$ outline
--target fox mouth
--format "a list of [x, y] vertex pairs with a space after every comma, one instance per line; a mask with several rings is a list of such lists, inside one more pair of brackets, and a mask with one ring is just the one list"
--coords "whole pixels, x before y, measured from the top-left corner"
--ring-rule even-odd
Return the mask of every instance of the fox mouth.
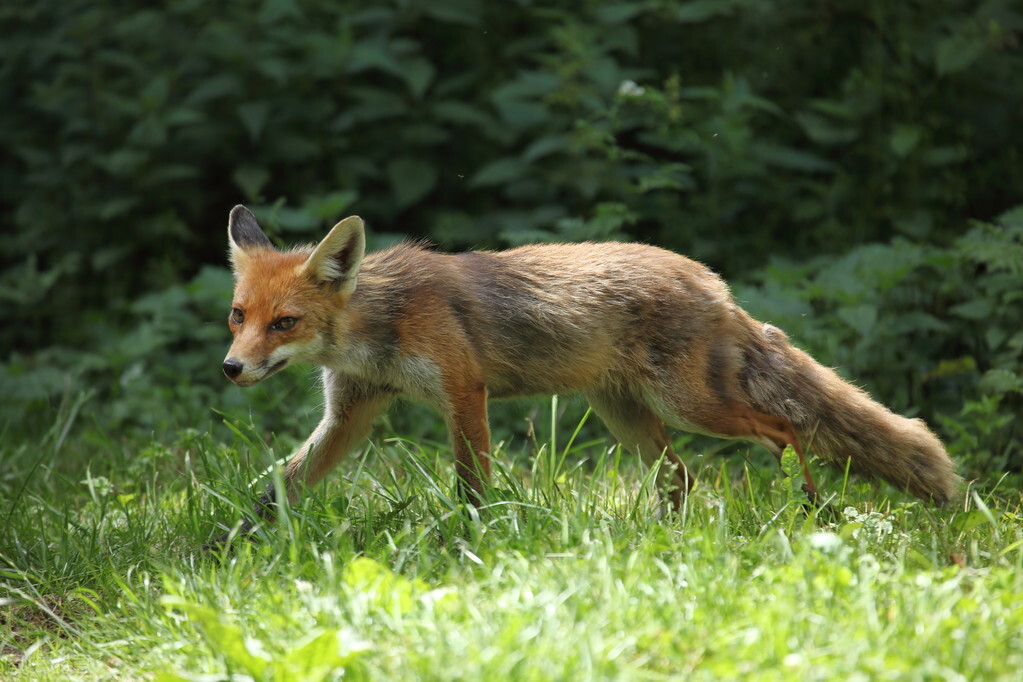
[[287, 359], [283, 359], [270, 366], [267, 370], [264, 377], [268, 376], [276, 372], [284, 367], [287, 363]]
[[[287, 358], [280, 360], [266, 368], [259, 377], [251, 383], [256, 383], [263, 380], [272, 375], [284, 367], [288, 362]], [[265, 367], [264, 363], [263, 367]]]
[[265, 369], [259, 376], [251, 377], [240, 376], [230, 380], [240, 387], [249, 387], [261, 382], [287, 365], [288, 359], [282, 359]]

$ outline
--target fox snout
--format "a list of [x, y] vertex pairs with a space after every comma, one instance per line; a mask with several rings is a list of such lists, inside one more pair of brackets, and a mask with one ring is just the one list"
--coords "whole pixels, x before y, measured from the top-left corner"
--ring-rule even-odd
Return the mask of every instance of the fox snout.
[[262, 378], [261, 374], [252, 371], [254, 368], [250, 366], [237, 357], [229, 355], [223, 362], [222, 369], [226, 377], [235, 384], [241, 387], [247, 387], [259, 382]]
[[263, 361], [247, 362], [234, 354], [229, 354], [222, 364], [222, 369], [226, 377], [240, 387], [247, 387], [258, 383], [287, 366], [294, 358], [278, 349], [276, 353]]
[[238, 378], [244, 369], [244, 364], [236, 358], [230, 357], [223, 362], [223, 371], [227, 378], [234, 380]]

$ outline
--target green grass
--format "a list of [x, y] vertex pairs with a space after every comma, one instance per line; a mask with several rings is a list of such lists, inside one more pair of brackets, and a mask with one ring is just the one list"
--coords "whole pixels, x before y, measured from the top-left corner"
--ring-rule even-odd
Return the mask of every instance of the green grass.
[[215, 442], [208, 434], [184, 434], [174, 443], [132, 447], [105, 436], [67, 436], [68, 416], [40, 441], [3, 444], [0, 553], [0, 679], [370, 679], [573, 680], [596, 679], [1018, 679], [1023, 666], [1023, 537], [1020, 493], [993, 477], [951, 511], [938, 511], [891, 491], [815, 467], [821, 489], [834, 495], [823, 512], [806, 512], [790, 480], [771, 466], [751, 468], [745, 459], [698, 458], [700, 486], [682, 515], [663, 518], [644, 472], [605, 442], [541, 443], [531, 459], [524, 452], [497, 453], [495, 486], [481, 512], [463, 509], [452, 496], [450, 452], [444, 445], [419, 445], [380, 435], [272, 527], [258, 529], [258, 540], [210, 557], [197, 551], [223, 521], [235, 520], [259, 492], [248, 485], [276, 456], [243, 429], [232, 442]]

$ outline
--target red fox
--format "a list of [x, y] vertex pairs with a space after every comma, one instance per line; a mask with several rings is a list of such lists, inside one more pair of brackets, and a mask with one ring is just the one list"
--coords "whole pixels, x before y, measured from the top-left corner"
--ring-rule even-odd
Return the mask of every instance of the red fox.
[[[277, 251], [247, 209], [238, 205], [230, 213], [228, 233], [236, 287], [228, 323], [235, 337], [222, 368], [237, 386], [252, 386], [290, 365], [309, 362], [322, 367], [326, 406], [321, 423], [285, 466], [286, 493], [294, 501], [302, 485], [313, 485], [368, 435], [373, 418], [399, 395], [428, 402], [444, 416], [453, 438], [457, 481], [471, 501], [479, 500], [489, 473], [488, 399], [528, 395], [582, 393], [616, 439], [650, 465], [662, 464], [656, 479], [664, 499], [679, 508], [694, 485], [694, 477], [672, 449], [666, 427], [758, 443], [779, 457], [788, 444], [799, 454], [809, 496], [817, 492], [803, 454], [808, 445], [827, 462], [885, 480], [925, 500], [944, 506], [955, 498], [961, 480], [940, 441], [921, 421], [896, 415], [792, 345], [781, 329], [756, 321], [735, 303], [726, 284], [703, 264], [657, 247], [630, 243], [535, 244], [506, 251], [444, 254], [407, 243], [366, 255], [363, 220], [355, 216], [342, 220], [317, 246]], [[261, 516], [273, 517], [273, 490], [256, 505]]]

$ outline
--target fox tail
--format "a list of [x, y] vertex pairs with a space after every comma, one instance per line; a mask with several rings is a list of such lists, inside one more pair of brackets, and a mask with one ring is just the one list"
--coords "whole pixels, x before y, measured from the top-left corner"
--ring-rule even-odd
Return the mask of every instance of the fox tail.
[[882, 478], [898, 488], [943, 507], [953, 502], [960, 494], [962, 479], [956, 474], [954, 465], [941, 442], [922, 420], [899, 416], [875, 401], [864, 391], [846, 382], [832, 370], [819, 364], [806, 353], [792, 346], [783, 331], [765, 323], [761, 329], [754, 331], [750, 345], [745, 349], [744, 370], [741, 382], [753, 407], [767, 413], [786, 417], [793, 425], [803, 447], [828, 462], [843, 468], [849, 463], [850, 470], [871, 477]]

